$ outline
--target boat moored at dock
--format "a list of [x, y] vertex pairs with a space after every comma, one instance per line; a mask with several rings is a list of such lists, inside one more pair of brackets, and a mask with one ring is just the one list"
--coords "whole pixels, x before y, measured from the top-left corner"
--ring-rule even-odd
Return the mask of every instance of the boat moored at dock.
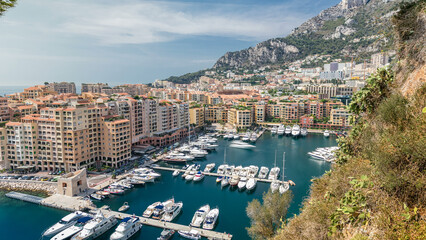
[[60, 232], [50, 239], [53, 240], [63, 240], [71, 238], [73, 236], [82, 230], [85, 224], [93, 218], [90, 216], [86, 216], [88, 217], [83, 217], [77, 220], [77, 223], [76, 223], [72, 226]]
[[110, 236], [110, 240], [126, 240], [130, 238], [134, 235], [142, 228], [142, 224], [139, 218], [135, 216], [131, 216], [133, 217], [127, 217], [123, 219], [116, 229], [114, 233]]
[[204, 221], [206, 217], [206, 216], [210, 210], [210, 206], [208, 205], [203, 205], [205, 206], [200, 207], [195, 213], [190, 224], [190, 226], [195, 227], [201, 227], [201, 226]]
[[108, 217], [106, 217], [99, 211], [93, 219], [88, 222], [78, 234], [72, 237], [72, 240], [83, 240], [94, 239], [100, 236], [117, 224], [117, 219], [112, 215]]
[[209, 230], [215, 229], [213, 228], [215, 227], [219, 214], [219, 209], [217, 208], [213, 208], [215, 209], [210, 210], [208, 214], [207, 214], [203, 224], [203, 228]]
[[76, 211], [63, 217], [60, 221], [52, 226], [46, 230], [43, 234], [44, 237], [49, 237], [53, 236], [62, 231], [74, 225], [81, 218], [89, 216], [88, 214], [80, 211]]

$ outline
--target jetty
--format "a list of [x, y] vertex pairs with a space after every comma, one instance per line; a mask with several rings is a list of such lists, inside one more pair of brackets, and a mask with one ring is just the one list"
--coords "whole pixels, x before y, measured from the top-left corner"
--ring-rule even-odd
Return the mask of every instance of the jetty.
[[10, 192], [6, 194], [5, 195], [5, 196], [13, 199], [19, 200], [36, 204], [40, 204], [43, 199], [42, 197], [35, 196], [27, 194], [16, 192]]
[[[157, 166], [153, 166], [152, 168], [158, 170], [173, 171], [177, 170], [181, 173], [185, 172], [186, 170], [174, 168]], [[232, 178], [233, 175], [220, 174], [212, 172], [202, 172], [205, 176], [222, 177], [228, 177]], [[257, 178], [253, 178], [255, 179], [259, 182], [271, 183], [276, 180], [265, 179]], [[280, 181], [278, 182], [284, 183], [286, 182], [290, 184], [291, 185], [295, 185], [293, 181], [289, 180], [287, 181]]]

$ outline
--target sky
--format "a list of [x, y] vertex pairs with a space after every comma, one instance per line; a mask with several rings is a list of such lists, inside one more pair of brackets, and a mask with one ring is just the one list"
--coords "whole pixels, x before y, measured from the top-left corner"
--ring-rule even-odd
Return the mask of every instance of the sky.
[[17, 6], [7, 11], [0, 19], [0, 86], [26, 86], [48, 82], [70, 81], [77, 84], [86, 83], [106, 82], [113, 86], [125, 83], [147, 83], [174, 75], [176, 76], [212, 67], [218, 58], [227, 52], [241, 50], [255, 45], [259, 42], [276, 37], [283, 37], [289, 34], [291, 30], [321, 11], [338, 3], [339, 0], [181, 0], [155, 1], [131, 0], [18, 0]]

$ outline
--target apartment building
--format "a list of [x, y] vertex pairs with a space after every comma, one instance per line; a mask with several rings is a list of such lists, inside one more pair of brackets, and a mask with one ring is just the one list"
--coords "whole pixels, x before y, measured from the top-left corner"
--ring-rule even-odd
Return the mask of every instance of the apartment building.
[[259, 123], [265, 122], [266, 116], [266, 105], [264, 104], [256, 104], [254, 107], [254, 122]]
[[342, 108], [338, 108], [336, 109], [332, 109], [330, 115], [330, 120], [331, 124], [335, 125], [348, 126], [350, 125], [349, 117], [351, 116], [348, 109]]
[[100, 144], [100, 156], [101, 162], [107, 166], [116, 168], [120, 167], [130, 159], [131, 155], [131, 146], [130, 121], [122, 117], [116, 115], [114, 116], [107, 116], [101, 118], [102, 128], [100, 136], [101, 139]]
[[338, 95], [347, 95], [352, 96], [355, 91], [358, 90], [354, 87], [350, 87], [342, 85], [342, 86], [321, 85], [320, 85], [311, 85], [307, 87], [307, 91], [311, 93], [315, 93], [324, 94], [326, 98], [330, 98], [334, 97]]
[[281, 118], [285, 120], [291, 120], [289, 121], [295, 120], [299, 120], [299, 119], [304, 113], [305, 104], [301, 102], [286, 102], [282, 105], [284, 106], [282, 113]]
[[108, 84], [104, 83], [89, 84], [83, 83], [82, 83], [81, 87], [81, 91], [82, 93], [87, 92], [98, 93], [102, 93], [102, 89], [105, 88], [110, 88]]
[[197, 108], [190, 108], [189, 111], [190, 120], [190, 124], [196, 126], [196, 127], [200, 127], [204, 126], [205, 121], [204, 116], [204, 109], [203, 107], [199, 107]]
[[252, 108], [242, 107], [235, 107], [228, 110], [228, 123], [238, 128], [246, 128], [250, 127], [253, 123], [253, 112]]
[[59, 94], [66, 94], [70, 93], [75, 94], [76, 92], [76, 87], [74, 82], [62, 82], [56, 83], [58, 82], [48, 83], [48, 88], [52, 91], [56, 92]]
[[205, 122], [214, 123], [218, 123], [222, 122], [224, 123], [228, 121], [228, 110], [226, 107], [222, 106], [207, 106], [204, 110], [204, 114]]
[[8, 104], [8, 99], [4, 97], [0, 97], [0, 122], [6, 121], [10, 120], [11, 114], [10, 115], [10, 110]]

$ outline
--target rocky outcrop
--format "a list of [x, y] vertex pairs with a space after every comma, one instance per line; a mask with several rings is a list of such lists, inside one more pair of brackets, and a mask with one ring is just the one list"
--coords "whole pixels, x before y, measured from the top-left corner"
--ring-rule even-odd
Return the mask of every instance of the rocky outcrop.
[[22, 180], [0, 180], [0, 188], [1, 190], [14, 191], [24, 191], [39, 192], [43, 192], [50, 195], [56, 193], [57, 189], [57, 183], [49, 182], [28, 181]]

